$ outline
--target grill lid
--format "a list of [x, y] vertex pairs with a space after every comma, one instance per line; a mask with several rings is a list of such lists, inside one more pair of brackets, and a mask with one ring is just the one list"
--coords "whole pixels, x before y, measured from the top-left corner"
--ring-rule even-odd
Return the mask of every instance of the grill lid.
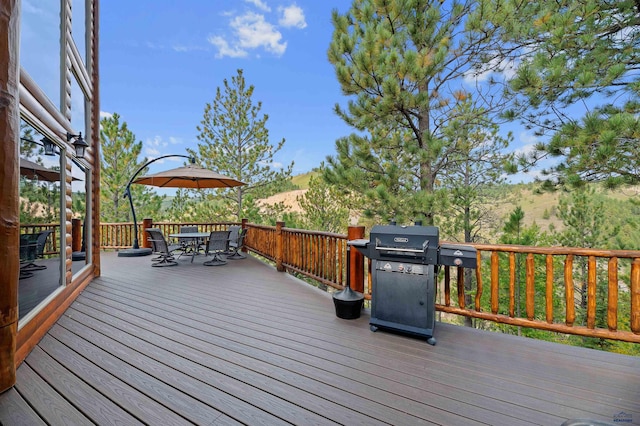
[[439, 228], [431, 226], [409, 226], [387, 225], [377, 225], [372, 228], [370, 235], [372, 243], [369, 246], [369, 252], [368, 256], [373, 259], [386, 260], [412, 260], [426, 264], [436, 264], [438, 259]]

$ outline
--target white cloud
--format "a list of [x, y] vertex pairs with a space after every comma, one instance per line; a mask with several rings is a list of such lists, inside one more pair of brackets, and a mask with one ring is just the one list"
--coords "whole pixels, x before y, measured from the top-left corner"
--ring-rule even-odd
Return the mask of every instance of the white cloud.
[[470, 83], [485, 82], [489, 79], [491, 75], [499, 75], [506, 80], [510, 80], [515, 74], [517, 70], [517, 66], [516, 63], [510, 60], [502, 59], [496, 57], [485, 64], [482, 69], [476, 70], [474, 69], [470, 70], [465, 74], [464, 79], [465, 83]]
[[[307, 26], [303, 9], [294, 3], [287, 7], [278, 7], [279, 20], [277, 24], [270, 22], [265, 14], [249, 11], [239, 15], [234, 12], [223, 12], [220, 16], [229, 17], [229, 33], [212, 35], [208, 37], [208, 42], [217, 49], [216, 58], [230, 57], [234, 58], [247, 57], [252, 50], [263, 50], [280, 57], [286, 52], [287, 44], [278, 28], [294, 28], [301, 29]], [[271, 10], [264, 0], [243, 0], [262, 11], [267, 12]]]
[[221, 58], [226, 56], [234, 58], [245, 57], [249, 54], [245, 50], [238, 47], [231, 47], [227, 41], [223, 37], [217, 36], [210, 36], [208, 39], [209, 43], [218, 48], [218, 52], [216, 57]]
[[233, 30], [238, 41], [238, 45], [242, 48], [246, 48], [253, 49], [261, 47], [270, 52], [280, 56], [283, 54], [287, 46], [287, 42], [281, 42], [282, 35], [273, 25], [266, 21], [263, 15], [249, 12], [233, 19], [230, 25]]
[[148, 156], [152, 158], [157, 157], [160, 155], [160, 151], [158, 149], [150, 147], [146, 147], [145, 149], [145, 153], [147, 157]]
[[257, 7], [257, 8], [266, 12], [270, 12], [271, 10], [271, 8], [264, 2], [260, 0], [245, 0], [245, 2], [250, 3]]
[[161, 136], [156, 136], [153, 138], [147, 138], [146, 143], [145, 143], [148, 148], [147, 149], [158, 147], [163, 148], [169, 146], [168, 142], [164, 141]]
[[174, 44], [171, 48], [175, 51], [178, 52], [182, 52], [201, 51], [206, 50], [204, 47], [200, 46], [190, 46], [178, 44]]
[[518, 135], [518, 139], [522, 144], [518, 148], [513, 151], [515, 155], [519, 156], [524, 155], [529, 155], [534, 151], [536, 146], [539, 142], [539, 138], [527, 132], [522, 131]]
[[105, 118], [111, 118], [113, 115], [113, 113], [108, 112], [104, 111], [100, 111], [99, 115], [100, 117], [100, 119]]
[[271, 163], [264, 161], [260, 161], [257, 163], [261, 166], [264, 166], [269, 167], [272, 169], [283, 169], [284, 165], [282, 162], [274, 161], [271, 162]]
[[302, 9], [294, 3], [287, 7], [280, 7], [278, 10], [282, 15], [279, 21], [279, 25], [287, 28], [292, 27], [301, 29], [307, 26], [305, 19], [304, 13]]

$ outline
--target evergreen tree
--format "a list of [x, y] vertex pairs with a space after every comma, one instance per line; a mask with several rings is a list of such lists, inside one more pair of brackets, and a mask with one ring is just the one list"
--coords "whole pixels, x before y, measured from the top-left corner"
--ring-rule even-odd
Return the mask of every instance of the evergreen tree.
[[[603, 200], [598, 198], [593, 189], [587, 187], [573, 192], [569, 195], [561, 198], [559, 202], [559, 215], [565, 226], [565, 230], [559, 236], [559, 242], [565, 246], [589, 248], [604, 248], [610, 234], [616, 234], [618, 229], [605, 217]], [[588, 290], [588, 269], [587, 258], [581, 256], [576, 259], [574, 280], [578, 283], [576, 287], [577, 292], [580, 297], [580, 301], [577, 311], [577, 321], [582, 322], [582, 325], [586, 325], [586, 314]], [[596, 327], [607, 328], [607, 268], [600, 264], [596, 272]], [[595, 341], [588, 339], [584, 341], [589, 345], [607, 345], [600, 339]]]
[[[21, 177], [20, 182], [20, 223], [60, 223], [60, 182], [48, 182], [30, 178]], [[20, 157], [53, 170], [60, 170], [59, 155], [55, 156], [56, 165], [45, 165], [43, 160], [44, 152], [44, 147], [36, 142], [43, 137], [35, 129], [25, 122], [21, 120], [20, 127]]]
[[605, 180], [609, 186], [640, 183], [640, 123], [637, 116], [640, 111], [640, 48], [640, 8], [636, 0], [562, 0], [550, 2], [522, 2], [518, 0], [482, 1], [482, 8], [497, 12], [488, 16], [486, 27], [489, 31], [497, 30], [504, 41], [499, 50], [500, 59], [517, 64], [517, 73], [510, 87], [522, 96], [521, 117], [527, 127], [534, 129], [539, 136], [546, 135], [551, 139], [543, 141], [531, 155], [521, 158], [523, 165], [531, 165], [548, 156], [559, 157], [561, 163], [546, 170], [549, 184], [563, 184], [580, 185], [585, 181]]
[[506, 101], [496, 83], [478, 84], [471, 89], [465, 83], [466, 79], [473, 77], [495, 40], [492, 33], [476, 31], [483, 17], [475, 11], [476, 1], [402, 0], [355, 0], [347, 13], [343, 15], [334, 10], [332, 17], [334, 32], [328, 54], [344, 94], [351, 97], [346, 108], [335, 106], [336, 113], [358, 132], [337, 141], [337, 156], [329, 158], [325, 176], [329, 182], [365, 195], [370, 209], [364, 213], [387, 219], [425, 219], [425, 224], [431, 225], [445, 198], [438, 183], [448, 164], [449, 156], [457, 149], [444, 134], [447, 122], [456, 118], [457, 106], [466, 100], [472, 89], [483, 102], [477, 109], [488, 119], [494, 119]]
[[[106, 117], [101, 120], [101, 128], [100, 132], [101, 148], [101, 214], [103, 222], [123, 222], [132, 221], [130, 206], [128, 201], [124, 196], [124, 192], [129, 181], [138, 169], [147, 162], [147, 157], [137, 162], [142, 149], [142, 141], [136, 142], [134, 133], [129, 130], [126, 122], [120, 123], [120, 115], [115, 113], [110, 117]], [[151, 189], [142, 185], [132, 185], [131, 189], [134, 206], [138, 218], [151, 217], [158, 219], [163, 198], [155, 194]], [[140, 173], [144, 174], [146, 169]]]
[[349, 223], [349, 209], [345, 207], [348, 196], [335, 187], [328, 184], [320, 175], [310, 177], [308, 192], [297, 198], [303, 211], [303, 226], [307, 229], [338, 233], [345, 233]]
[[455, 148], [448, 157], [448, 165], [441, 180], [442, 186], [447, 189], [450, 199], [448, 214], [442, 215], [441, 224], [452, 237], [458, 239], [461, 235], [463, 242], [479, 242], [480, 233], [487, 230], [493, 221], [492, 209], [498, 201], [496, 192], [490, 190], [505, 182], [505, 166], [511, 163], [512, 155], [503, 153], [504, 149], [508, 147], [511, 135], [504, 137], [500, 136], [499, 127], [488, 120], [476, 107], [469, 97], [456, 108], [456, 117], [447, 123], [444, 134], [448, 140], [447, 144]]
[[270, 143], [268, 130], [266, 126], [268, 115], [259, 116], [263, 103], [254, 104], [252, 98], [255, 86], [247, 86], [241, 69], [238, 69], [236, 76], [232, 77], [231, 82], [224, 80], [224, 89], [217, 88], [214, 102], [206, 104], [203, 119], [197, 129], [200, 133], [197, 137], [199, 141], [197, 152], [189, 151], [197, 157], [202, 165], [247, 184], [231, 189], [215, 191], [216, 195], [209, 192], [204, 196], [206, 200], [217, 199], [216, 207], [211, 206], [210, 214], [223, 219], [234, 217], [239, 221], [252, 208], [243, 204], [248, 198], [254, 199], [264, 198], [277, 192], [286, 185], [291, 176], [293, 162], [288, 166], [278, 169], [274, 162], [274, 156], [284, 146], [284, 138], [275, 146]]

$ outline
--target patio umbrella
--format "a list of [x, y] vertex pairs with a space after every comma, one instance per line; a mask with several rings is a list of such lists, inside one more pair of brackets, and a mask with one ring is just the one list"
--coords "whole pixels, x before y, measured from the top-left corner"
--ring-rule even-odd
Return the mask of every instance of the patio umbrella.
[[195, 164], [189, 164], [189, 165], [157, 173], [140, 177], [134, 180], [133, 183], [149, 185], [161, 187], [188, 188], [193, 189], [216, 188], [235, 187], [245, 185], [245, 183], [223, 175]]
[[[137, 220], [129, 186], [133, 183], [163, 187], [198, 189], [213, 188], [227, 188], [245, 185], [245, 183], [204, 168], [195, 164], [195, 159], [183, 155], [169, 154], [152, 160], [139, 168], [129, 182], [125, 190], [125, 194], [129, 199], [134, 225], [134, 229], [137, 230]], [[189, 165], [137, 178], [136, 177], [141, 171], [153, 162], [169, 157], [180, 157], [189, 158], [191, 162]], [[146, 248], [140, 248], [138, 242], [137, 232], [134, 232], [133, 248], [119, 251], [118, 256], [124, 257], [143, 256], [151, 254], [151, 250]]]
[[60, 175], [59, 171], [52, 170], [41, 165], [26, 159], [20, 158], [20, 174], [25, 177], [29, 179], [35, 179], [43, 181], [51, 182], [55, 182], [60, 181]]

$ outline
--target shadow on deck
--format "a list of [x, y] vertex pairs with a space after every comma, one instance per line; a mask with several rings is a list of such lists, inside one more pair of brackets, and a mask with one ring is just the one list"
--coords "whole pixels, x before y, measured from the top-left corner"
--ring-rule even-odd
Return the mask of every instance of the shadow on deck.
[[113, 253], [102, 253], [102, 276], [91, 283], [17, 370], [17, 385], [0, 396], [0, 423], [5, 424], [229, 424], [379, 424], [412, 425], [424, 424], [559, 425], [568, 419], [587, 418], [617, 424], [640, 423], [640, 358], [509, 336], [439, 323], [434, 331], [439, 343], [434, 347], [419, 339], [369, 330], [367, 313], [355, 321], [336, 318], [331, 297], [250, 257], [221, 267], [203, 267], [203, 256], [181, 258], [179, 267], [151, 268], [149, 258], [119, 258]]

